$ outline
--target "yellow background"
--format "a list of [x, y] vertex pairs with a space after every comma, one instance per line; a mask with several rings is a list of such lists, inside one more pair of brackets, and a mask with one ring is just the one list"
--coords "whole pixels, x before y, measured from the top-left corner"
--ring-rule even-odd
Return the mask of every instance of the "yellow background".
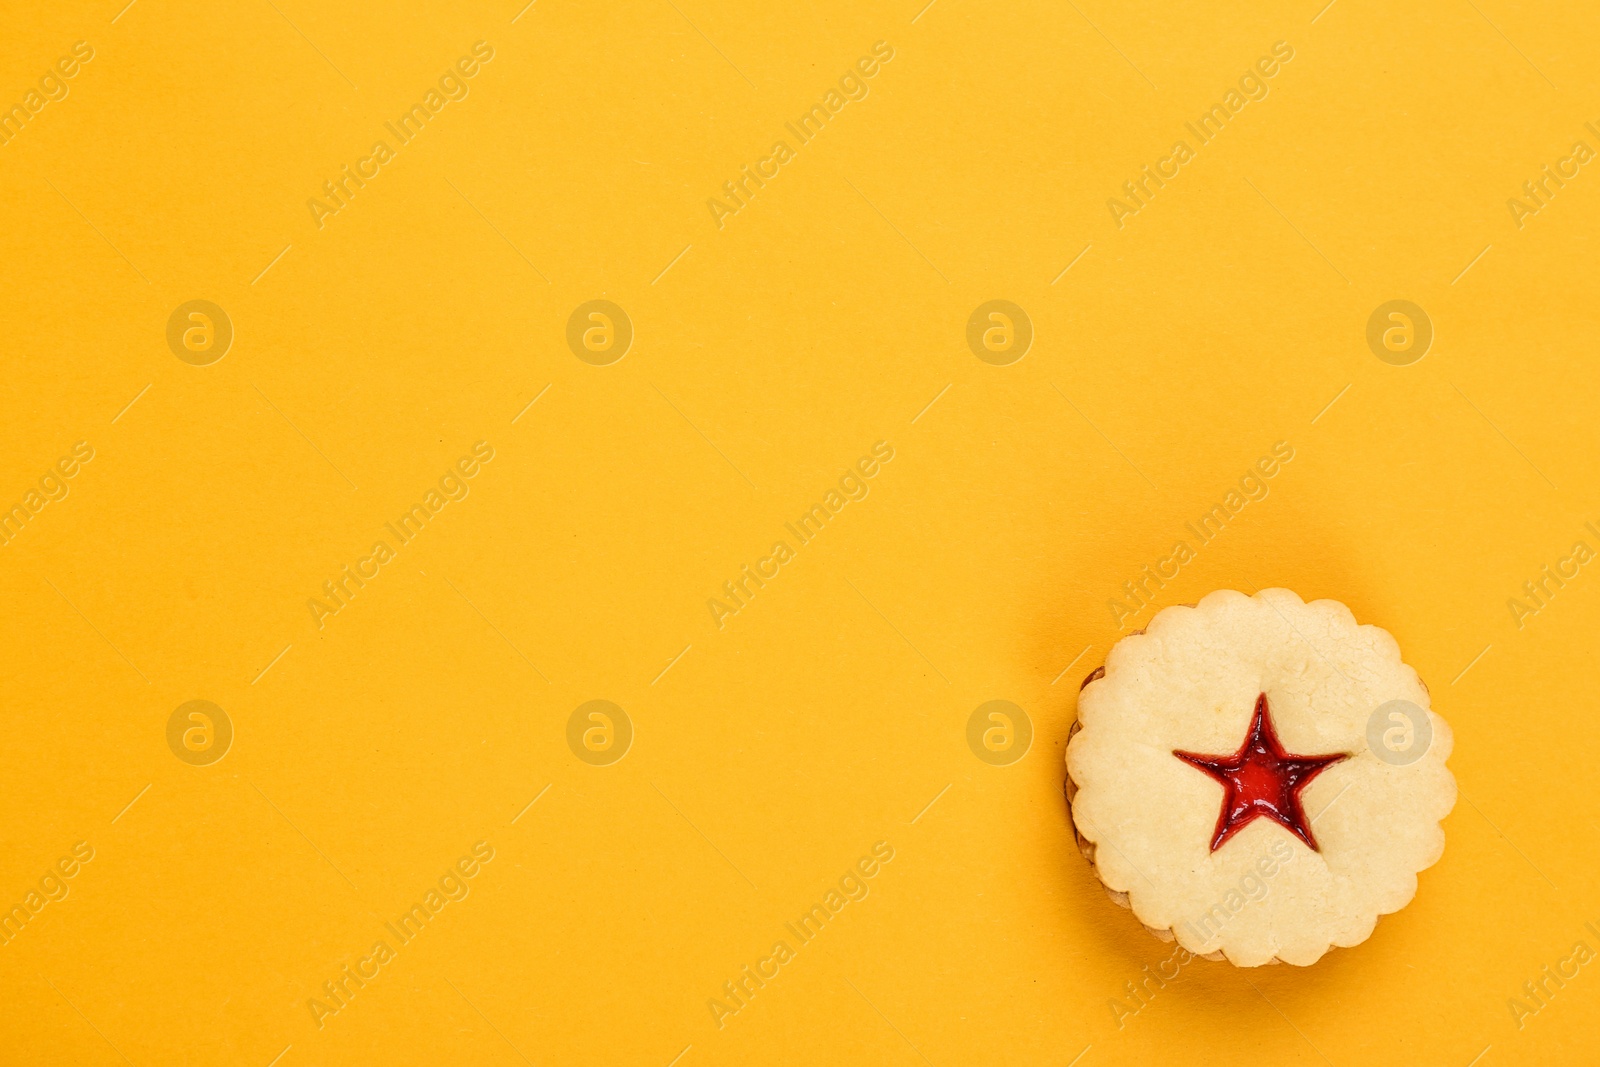
[[[1600, 195], [1592, 164], [1519, 229], [1505, 203], [1600, 120], [1600, 20], [1568, 3], [1227, 4], [721, 3], [702, 0], [368, 5], [107, 3], [4, 5], [0, 100], [9, 108], [78, 39], [96, 55], [1, 153], [4, 354], [0, 500], [9, 507], [80, 439], [97, 454], [0, 554], [5, 744], [0, 750], [0, 900], [9, 908], [80, 839], [97, 854], [0, 954], [0, 1062], [23, 1064], [680, 1064], [1239, 1063], [1576, 1063], [1600, 1041], [1600, 968], [1592, 964], [1519, 1029], [1506, 1004], [1600, 920], [1593, 669], [1600, 576], [1584, 572], [1519, 629], [1506, 603], [1598, 521], [1593, 250]], [[1169, 951], [1108, 900], [1074, 849], [1060, 788], [1077, 683], [1119, 635], [1107, 603], [1281, 439], [1296, 458], [1161, 594], [1161, 604], [1273, 584], [1340, 601], [1395, 634], [1454, 728], [1461, 797], [1414, 904], [1308, 970], [1194, 963], [1120, 1027], [1109, 1001]], [[471, 888], [319, 1030], [306, 1003], [479, 839], [497, 850]], [[704, 204], [881, 39], [895, 49], [870, 86], [720, 231]], [[317, 629], [306, 603], [480, 439], [497, 455], [350, 605]], [[705, 605], [880, 439], [896, 449], [871, 486], [719, 631]], [[1146, 208], [1117, 228], [1105, 204], [1280, 39], [1296, 57]], [[706, 1005], [879, 840], [896, 850], [870, 888], [720, 1030]], [[495, 58], [345, 209], [317, 228], [306, 204], [479, 39]], [[1426, 308], [1438, 335], [1423, 361], [1390, 367], [1366, 347], [1367, 315], [1396, 297]], [[991, 367], [966, 348], [966, 317], [994, 297], [1026, 308], [1037, 336], [1021, 362]], [[568, 313], [597, 297], [626, 308], [636, 339], [620, 363], [591, 367], [566, 348]], [[637, 731], [620, 763], [590, 767], [566, 746], [567, 716], [591, 698], [619, 703]], [[1020, 763], [990, 767], [966, 747], [967, 716], [992, 698], [1026, 708], [1036, 737]], [[192, 367], [167, 350], [167, 316], [202, 297], [226, 309], [237, 335], [221, 362]], [[221, 762], [190, 767], [166, 747], [167, 717], [192, 698], [225, 708], [237, 734]]]

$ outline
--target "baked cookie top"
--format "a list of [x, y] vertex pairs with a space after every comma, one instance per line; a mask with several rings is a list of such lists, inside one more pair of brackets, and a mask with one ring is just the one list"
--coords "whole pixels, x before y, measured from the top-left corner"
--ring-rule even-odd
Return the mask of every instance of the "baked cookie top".
[[1145, 632], [1121, 639], [1079, 697], [1079, 723], [1066, 751], [1072, 814], [1079, 839], [1099, 878], [1147, 927], [1198, 955], [1220, 954], [1241, 967], [1278, 961], [1309, 966], [1331, 947], [1356, 945], [1370, 936], [1378, 917], [1403, 908], [1415, 895], [1418, 872], [1439, 860], [1445, 839], [1439, 822], [1454, 806], [1457, 786], [1445, 764], [1453, 746], [1449, 725], [1429, 708], [1429, 694], [1386, 630], [1357, 623], [1347, 606], [1329, 599], [1306, 603], [1287, 589], [1266, 589], [1252, 596], [1229, 590], [1213, 592], [1193, 607], [1168, 607], [1154, 617]]

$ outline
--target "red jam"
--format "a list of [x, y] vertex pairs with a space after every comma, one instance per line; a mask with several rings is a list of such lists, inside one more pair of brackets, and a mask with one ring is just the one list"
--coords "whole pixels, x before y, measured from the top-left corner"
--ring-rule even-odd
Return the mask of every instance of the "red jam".
[[1174, 750], [1173, 755], [1217, 780], [1224, 788], [1223, 803], [1210, 849], [1214, 852], [1256, 817], [1267, 817], [1279, 823], [1314, 850], [1318, 848], [1300, 799], [1300, 792], [1325, 768], [1348, 757], [1344, 754], [1313, 756], [1291, 755], [1284, 750], [1273, 727], [1267, 698], [1264, 692], [1258, 696], [1251, 728], [1238, 751], [1230, 755], [1208, 755]]

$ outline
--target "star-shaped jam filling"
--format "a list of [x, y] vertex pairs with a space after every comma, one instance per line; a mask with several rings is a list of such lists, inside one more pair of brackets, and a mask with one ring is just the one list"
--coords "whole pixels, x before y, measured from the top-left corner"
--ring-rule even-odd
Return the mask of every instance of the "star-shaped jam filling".
[[1319, 850], [1300, 800], [1300, 792], [1326, 767], [1347, 758], [1346, 754], [1307, 756], [1289, 754], [1282, 747], [1272, 723], [1266, 693], [1258, 696], [1250, 729], [1239, 750], [1232, 755], [1209, 755], [1173, 750], [1173, 755], [1216, 779], [1224, 788], [1223, 802], [1210, 848], [1213, 853], [1253, 819], [1263, 816], [1273, 819], [1315, 851]]

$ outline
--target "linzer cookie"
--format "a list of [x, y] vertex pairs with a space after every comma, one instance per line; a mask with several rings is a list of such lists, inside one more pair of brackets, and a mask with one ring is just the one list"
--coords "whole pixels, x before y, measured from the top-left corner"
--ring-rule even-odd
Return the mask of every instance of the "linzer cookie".
[[1145, 631], [1120, 640], [1085, 684], [1067, 754], [1067, 792], [1080, 848], [1107, 889], [1153, 933], [1194, 953], [1248, 967], [1279, 962], [1309, 966], [1333, 947], [1355, 946], [1371, 935], [1378, 917], [1403, 908], [1416, 893], [1417, 873], [1439, 860], [1445, 842], [1440, 822], [1455, 804], [1456, 785], [1445, 764], [1453, 745], [1449, 724], [1430, 710], [1428, 691], [1385, 630], [1357, 623], [1348, 608], [1332, 599], [1305, 603], [1287, 589], [1266, 589], [1252, 596], [1224, 589], [1191, 606], [1159, 611]]

